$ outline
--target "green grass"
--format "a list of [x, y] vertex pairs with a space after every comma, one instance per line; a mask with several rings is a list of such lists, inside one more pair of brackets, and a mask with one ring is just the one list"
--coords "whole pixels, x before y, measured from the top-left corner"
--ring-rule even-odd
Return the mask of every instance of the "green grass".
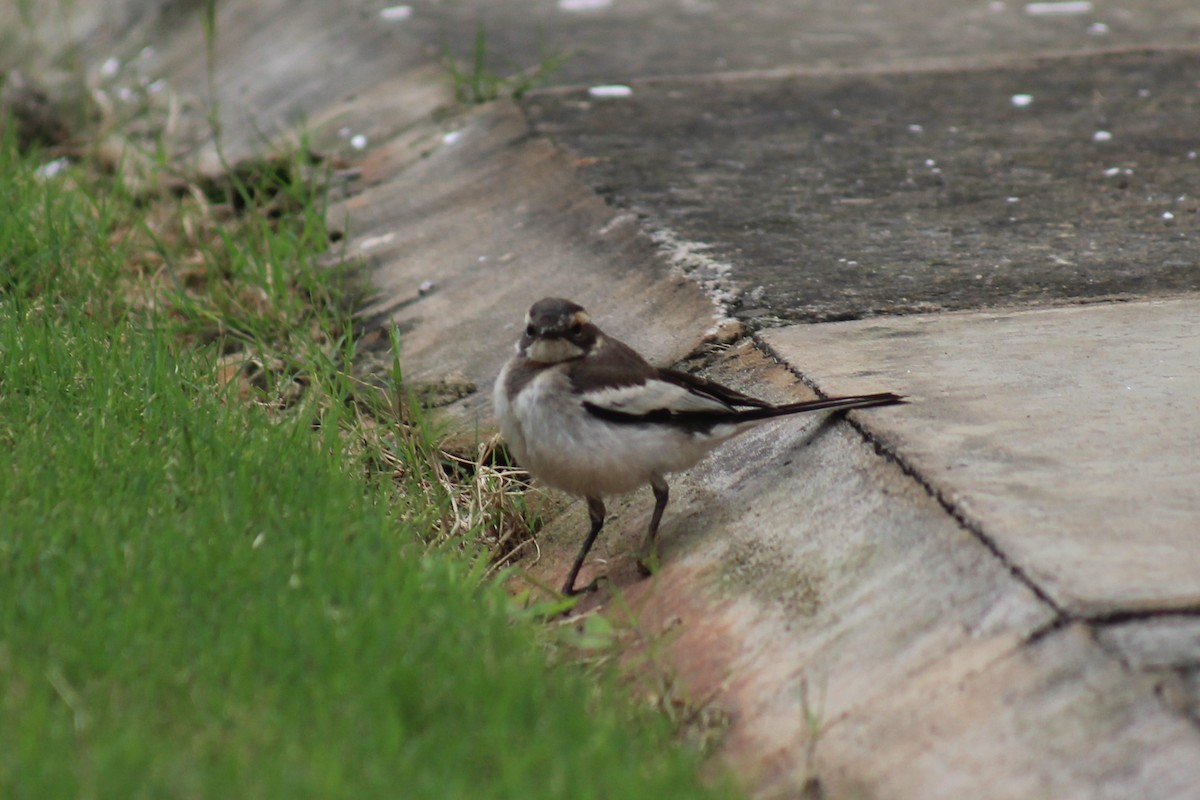
[[[729, 794], [697, 785], [695, 756], [675, 746], [669, 726], [622, 695], [613, 674], [548, 662], [545, 629], [482, 575], [487, 564], [469, 539], [452, 547], [429, 548], [437, 494], [419, 493], [421, 463], [406, 463], [402, 482], [378, 470], [379, 446], [401, 459], [430, 451], [432, 443], [382, 433], [367, 447], [359, 426], [363, 409], [344, 370], [353, 354], [345, 286], [309, 265], [308, 251], [324, 246], [319, 193], [294, 173], [244, 194], [249, 210], [220, 216], [211, 206], [169, 196], [137, 197], [119, 181], [76, 166], [65, 176], [43, 181], [32, 170], [48, 156], [18, 155], [10, 135], [0, 146], [0, 531], [0, 798], [69, 798], [689, 798]], [[229, 355], [281, 363], [249, 397], [218, 375]], [[308, 389], [285, 403], [279, 387], [299, 377]], [[300, 198], [280, 216], [263, 207], [281, 196]]]
[[502, 97], [520, 98], [528, 92], [544, 84], [571, 56], [567, 54], [547, 51], [539, 47], [538, 64], [525, 68], [515, 68], [506, 74], [497, 72], [489, 66], [489, 50], [487, 44], [486, 29], [481, 23], [477, 28], [468, 61], [460, 62], [447, 48], [443, 58], [443, 63], [453, 83], [456, 98], [459, 102], [470, 105], [487, 103]]

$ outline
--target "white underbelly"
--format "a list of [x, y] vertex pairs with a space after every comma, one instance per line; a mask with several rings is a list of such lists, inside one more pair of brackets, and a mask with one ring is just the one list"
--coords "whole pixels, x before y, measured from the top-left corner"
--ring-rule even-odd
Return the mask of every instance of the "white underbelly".
[[577, 495], [594, 497], [624, 493], [649, 484], [653, 478], [694, 466], [716, 443], [735, 433], [731, 425], [704, 435], [657, 424], [616, 423], [603, 420], [586, 411], [577, 397], [570, 394], [565, 375], [550, 368], [530, 382], [511, 404], [497, 392], [496, 409], [502, 432], [518, 462], [533, 475], [548, 485]]

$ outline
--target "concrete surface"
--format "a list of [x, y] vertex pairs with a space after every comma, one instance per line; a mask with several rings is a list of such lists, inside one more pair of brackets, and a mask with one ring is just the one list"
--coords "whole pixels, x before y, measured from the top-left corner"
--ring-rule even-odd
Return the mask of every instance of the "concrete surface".
[[490, 383], [523, 328], [530, 297], [566, 295], [595, 307], [600, 324], [633, 329], [650, 314], [661, 322], [660, 335], [638, 337], [638, 345], [660, 361], [672, 362], [692, 351], [713, 322], [714, 307], [698, 288], [670, 270], [628, 215], [619, 215], [574, 180], [570, 162], [543, 140], [529, 138], [523, 117], [509, 105], [494, 105], [454, 117], [453, 124], [440, 126], [453, 136], [450, 144], [440, 132], [414, 162], [396, 152], [415, 149], [406, 137], [382, 143], [361, 160], [364, 187], [331, 209], [332, 219], [347, 217], [351, 235], [347, 249], [372, 278], [380, 299], [363, 311], [365, 320], [400, 327], [406, 379], [424, 384], [458, 380], [471, 388], [458, 411], [481, 417], [490, 416]]
[[936, 492], [953, 512], [1072, 617], [1102, 617], [1155, 610], [1200, 609], [1200, 297], [1184, 299], [999, 313], [971, 313], [882, 318], [849, 323], [792, 326], [763, 332], [763, 340], [784, 362], [803, 365], [825, 394], [853, 394], [883, 384], [910, 397], [912, 405], [897, 413], [862, 415], [862, 425]]
[[[487, 427], [487, 390], [532, 299], [557, 292], [585, 302], [599, 322], [663, 363], [678, 362], [774, 400], [859, 390], [910, 392], [911, 405], [762, 427], [676, 480], [662, 531], [663, 569], [639, 581], [629, 553], [651, 510], [647, 493], [621, 500], [586, 572], [609, 574], [654, 646], [671, 658], [680, 691], [729, 720], [719, 751], [757, 798], [796, 797], [813, 777], [828, 797], [1200, 797], [1200, 688], [1197, 475], [1196, 211], [1200, 10], [1185, 0], [1063, 7], [973, 0], [717, 3], [704, 0], [616, 0], [573, 12], [571, 2], [418, 2], [385, 18], [380, 4], [232, 0], [220, 3], [214, 79], [227, 158], [238, 158], [295, 137], [300, 126], [343, 170], [330, 220], [345, 232], [339, 246], [379, 290], [363, 325], [401, 327], [406, 375], [445, 388], [449, 412]], [[203, 117], [210, 99], [199, 3], [116, 0], [87, 6], [46, 40], [52, 49], [76, 42], [92, 87], [116, 95], [125, 79], [162, 79], [180, 114], [171, 142], [215, 164]], [[495, 65], [536, 63], [536, 46], [577, 52], [548, 89], [523, 100], [460, 109], [435, 62], [444, 44], [463, 54], [482, 20]], [[585, 516], [576, 503], [543, 533], [537, 573], [553, 584], [577, 547]], [[600, 101], [571, 86], [630, 83], [632, 97]], [[778, 325], [885, 314], [842, 324]], [[953, 307], [970, 313], [905, 316]], [[0, 7], [7, 37], [21, 35]]]
[[1039, 13], [1016, 0], [922, 0], [918, 4], [872, 0], [760, 0], [736, 3], [713, 0], [612, 0], [571, 12], [571, 4], [546, 0], [413, 0], [409, 27], [435, 54], [447, 46], [464, 59], [470, 55], [478, 27], [482, 23], [497, 64], [527, 66], [540, 50], [573, 54], [551, 79], [557, 85], [621, 83], [649, 76], [689, 76], [786, 70], [797, 66], [842, 68], [879, 65], [904, 71], [916, 60], [1000, 58], [1016, 61], [1052, 53], [1194, 46], [1200, 36], [1200, 8], [1188, 0], [1150, 0], [1136, 3], [1094, 2], [1086, 13]]
[[[597, 101], [584, 91], [539, 94], [526, 104], [534, 124], [585, 161], [584, 177], [616, 206], [634, 208], [652, 227], [669, 229], [675, 237], [706, 244], [708, 257], [737, 266], [731, 277], [743, 291], [737, 314], [748, 320], [826, 321], [875, 315], [1200, 290], [1196, 258], [1200, 228], [1200, 139], [1196, 132], [1200, 101], [1193, 84], [1200, 62], [1197, 53], [1154, 52], [1046, 59], [999, 67], [846, 73], [810, 72], [784, 77], [729, 79], [723, 77], [635, 82], [629, 99]], [[1027, 107], [1013, 106], [1013, 96], [1032, 96]], [[1093, 141], [1098, 130], [1112, 134], [1108, 141]]]

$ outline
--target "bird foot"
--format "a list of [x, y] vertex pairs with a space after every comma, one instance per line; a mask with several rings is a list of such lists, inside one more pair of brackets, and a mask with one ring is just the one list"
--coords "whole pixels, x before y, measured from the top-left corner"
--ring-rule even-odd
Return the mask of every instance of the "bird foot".
[[599, 584], [606, 576], [598, 576], [584, 586], [580, 587], [575, 587], [570, 583], [565, 584], [561, 591], [564, 596], [571, 597], [577, 596], [589, 593], [599, 588]]
[[654, 574], [659, 570], [660, 566], [659, 558], [657, 552], [646, 553], [644, 552], [637, 557], [636, 563], [639, 574], [644, 577], [648, 577]]

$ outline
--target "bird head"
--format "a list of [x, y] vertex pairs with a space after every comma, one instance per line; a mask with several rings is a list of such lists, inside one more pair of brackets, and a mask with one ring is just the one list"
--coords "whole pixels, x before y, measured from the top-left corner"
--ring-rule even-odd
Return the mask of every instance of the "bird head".
[[591, 321], [589, 316], [583, 307], [569, 300], [558, 298], [544, 298], [533, 304], [526, 316], [526, 328], [517, 346], [518, 352], [530, 360], [542, 363], [555, 363], [584, 356], [595, 347], [600, 337], [600, 331]]

